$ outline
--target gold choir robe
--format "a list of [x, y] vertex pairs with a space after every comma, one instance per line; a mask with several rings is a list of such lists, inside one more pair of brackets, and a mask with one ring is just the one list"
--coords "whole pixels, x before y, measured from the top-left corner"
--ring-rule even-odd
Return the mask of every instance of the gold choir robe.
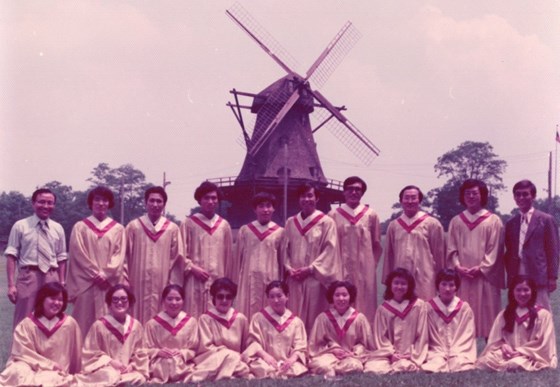
[[[149, 363], [150, 383], [166, 383], [183, 382], [188, 373], [192, 370], [192, 361], [198, 347], [198, 326], [196, 318], [189, 316], [184, 312], [180, 312], [178, 316], [174, 319], [164, 312], [161, 312], [144, 325], [145, 346], [149, 359]], [[159, 350], [164, 348], [178, 350], [178, 355], [171, 358], [158, 357]]]
[[317, 210], [303, 221], [301, 213], [289, 218], [286, 222], [282, 253], [284, 264], [286, 270], [310, 267], [314, 270], [312, 274], [303, 280], [297, 280], [291, 277], [286, 278], [289, 290], [288, 308], [303, 320], [307, 331], [311, 330], [316, 317], [328, 307], [326, 299], [326, 289], [331, 282], [340, 278], [342, 267], [338, 253], [336, 225], [333, 219]]
[[[511, 333], [504, 331], [505, 321], [503, 317], [503, 311], [497, 316], [489, 336], [487, 345], [476, 363], [477, 368], [499, 371], [516, 371], [520, 370], [531, 371], [536, 371], [549, 368], [557, 368], [557, 354], [555, 332], [551, 313], [543, 308], [537, 306], [538, 312], [534, 327], [528, 330], [529, 320], [528, 308], [517, 308], [513, 332]], [[502, 344], [509, 344], [516, 351], [521, 352], [520, 356], [509, 359], [504, 359], [501, 349]]]
[[391, 271], [398, 267], [404, 268], [410, 271], [416, 282], [416, 294], [426, 302], [436, 296], [435, 277], [438, 271], [445, 266], [445, 254], [444, 231], [440, 221], [420, 210], [412, 219], [403, 214], [389, 224], [386, 235], [385, 248], [386, 252], [383, 271], [383, 278], [384, 282]]
[[469, 304], [474, 312], [477, 337], [488, 337], [493, 321], [501, 309], [500, 291], [505, 285], [505, 276], [502, 255], [503, 226], [499, 217], [482, 208], [478, 213], [472, 215], [468, 211], [464, 211], [452, 219], [449, 226], [448, 235], [447, 263], [452, 269], [459, 265], [469, 268], [479, 265], [482, 273], [473, 279], [461, 276], [462, 283], [456, 295]]
[[[69, 245], [69, 260], [67, 280], [67, 288], [70, 301], [74, 303], [72, 315], [78, 323], [85, 337], [92, 323], [107, 313], [107, 307], [105, 301], [105, 293], [108, 287], [122, 282], [124, 261], [126, 252], [125, 243], [125, 231], [123, 226], [109, 217], [100, 223], [95, 217], [91, 216], [76, 223], [72, 230]], [[101, 272], [110, 284], [102, 287], [94, 283], [94, 278]]]
[[[283, 378], [300, 376], [308, 371], [306, 365], [307, 337], [303, 321], [287, 308], [281, 317], [273, 311], [271, 307], [268, 306], [253, 316], [249, 329], [248, 346], [243, 355], [254, 376], [258, 378]], [[257, 353], [262, 349], [278, 361], [278, 368], [293, 355], [297, 353], [297, 359], [285, 373], [281, 373], [266, 362]]]
[[[186, 260], [184, 286], [185, 290], [185, 298], [184, 309], [190, 314], [197, 317], [203, 314], [211, 305], [210, 287], [214, 280], [221, 277], [232, 277], [232, 234], [230, 225], [225, 219], [216, 214], [212, 219], [208, 219], [203, 215], [198, 213], [186, 218], [181, 224], [180, 228], [182, 237], [186, 247]], [[209, 280], [203, 282], [196, 278], [190, 271], [193, 264], [201, 267], [210, 274]]]
[[240, 377], [238, 378], [249, 377], [250, 373], [249, 368], [246, 363], [242, 361], [241, 352], [245, 349], [248, 332], [248, 321], [246, 317], [232, 308], [225, 314], [221, 314], [212, 305], [206, 313], [200, 316], [198, 320], [199, 332], [199, 346], [196, 357], [194, 358], [195, 368], [185, 381], [195, 383], [205, 381], [220, 380], [225, 378]]
[[[309, 354], [310, 358], [309, 367], [311, 372], [315, 374], [331, 374], [331, 376], [345, 374], [351, 372], [362, 372], [364, 363], [367, 359], [369, 352], [373, 347], [373, 341], [371, 327], [366, 317], [351, 307], [342, 316], [332, 307], [318, 316], [309, 337]], [[349, 352], [353, 355], [340, 360], [332, 352], [337, 349], [341, 349]]]
[[[405, 300], [399, 304], [393, 300], [385, 301], [377, 310], [373, 328], [374, 349], [364, 367], [364, 371], [381, 374], [408, 371], [417, 371], [426, 358], [428, 348], [427, 344], [428, 336], [426, 320], [426, 308], [424, 300], [418, 299], [413, 302]], [[408, 355], [411, 359], [402, 359], [392, 362], [391, 357], [396, 354]]]
[[184, 245], [177, 225], [162, 216], [154, 226], [146, 215], [145, 215], [130, 222], [126, 227], [127, 245], [127, 255], [125, 263], [125, 275], [136, 297], [136, 302], [132, 309], [132, 316], [137, 319], [143, 324], [150, 319], [160, 311], [160, 298], [164, 287], [170, 283], [174, 284], [183, 285], [184, 255]]
[[[148, 378], [148, 357], [143, 345], [143, 329], [139, 321], [127, 315], [125, 322], [121, 324], [110, 315], [107, 315], [94, 322], [86, 337], [83, 349], [83, 380], [88, 383], [93, 384], [97, 383], [104, 386], [115, 386], [122, 383], [139, 384], [145, 383]], [[109, 363], [114, 359], [126, 366], [130, 366], [130, 371], [122, 374]]]
[[430, 300], [427, 306], [428, 349], [427, 360], [422, 366], [422, 370], [430, 372], [455, 372], [473, 369], [477, 354], [476, 347], [475, 329], [473, 312], [468, 304], [455, 296], [448, 306], [444, 305], [439, 298], [439, 297]]
[[[50, 322], [44, 317], [37, 319], [32, 315], [19, 322], [14, 331], [11, 354], [6, 364], [6, 368], [0, 375], [0, 386], [75, 386], [74, 374], [80, 373], [81, 365], [81, 351], [82, 339], [80, 330], [76, 321], [70, 316], [63, 315], [61, 319], [54, 317]], [[55, 365], [61, 366], [62, 370], [55, 370]]]
[[263, 226], [257, 220], [241, 227], [237, 235], [236, 250], [233, 275], [239, 275], [239, 278], [232, 278], [239, 286], [236, 302], [237, 309], [249, 319], [267, 305], [265, 290], [267, 284], [274, 280], [281, 280], [280, 269], [280, 250], [284, 230], [272, 221]]
[[379, 217], [372, 209], [365, 205], [359, 205], [355, 210], [345, 204], [333, 210], [328, 214], [336, 221], [339, 251], [342, 267], [342, 278], [351, 282], [359, 289], [355, 303], [356, 308], [364, 314], [369, 321], [373, 321], [377, 304], [377, 265], [382, 253]]

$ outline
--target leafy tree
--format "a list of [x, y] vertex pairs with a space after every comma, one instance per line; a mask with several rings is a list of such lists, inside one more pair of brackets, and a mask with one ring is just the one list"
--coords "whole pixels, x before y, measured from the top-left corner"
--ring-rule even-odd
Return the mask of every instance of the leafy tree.
[[447, 181], [442, 187], [436, 188], [428, 192], [428, 196], [432, 203], [433, 214], [438, 217], [446, 230], [452, 217], [461, 212], [463, 208], [459, 201], [459, 187], [465, 179], [478, 179], [486, 183], [490, 193], [487, 208], [495, 212], [498, 205], [497, 192], [505, 189], [502, 176], [507, 166], [506, 161], [499, 159], [498, 155], [494, 153], [493, 148], [488, 142], [480, 142], [466, 141], [438, 158], [434, 168], [438, 178], [446, 177]]
[[22, 193], [15, 191], [11, 191], [7, 193], [3, 191], [0, 195], [0, 241], [3, 242], [8, 242], [7, 241], [11, 228], [16, 221], [31, 215], [33, 211], [30, 197], [25, 197]]

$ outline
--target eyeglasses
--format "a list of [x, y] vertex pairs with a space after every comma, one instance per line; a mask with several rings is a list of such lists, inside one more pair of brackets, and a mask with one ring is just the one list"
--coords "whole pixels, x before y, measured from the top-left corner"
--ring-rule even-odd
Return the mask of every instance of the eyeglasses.
[[224, 300], [233, 300], [234, 296], [231, 294], [217, 294], [215, 297], [216, 299], [221, 301]]
[[112, 297], [112, 303], [117, 304], [117, 303], [121, 303], [125, 304], [129, 302], [129, 301], [128, 297], [122, 296], [124, 297]]

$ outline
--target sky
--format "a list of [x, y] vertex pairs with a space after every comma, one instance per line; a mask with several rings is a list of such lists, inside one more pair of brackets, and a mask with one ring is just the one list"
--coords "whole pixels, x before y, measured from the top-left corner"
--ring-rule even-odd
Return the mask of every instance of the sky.
[[[164, 171], [170, 183], [168, 210], [181, 219], [196, 204], [192, 196], [197, 184], [206, 179], [238, 175], [246, 152], [238, 143], [241, 130], [226, 102], [231, 101], [230, 89], [257, 93], [284, 75], [284, 71], [224, 14], [234, 1], [161, 0], [157, 1], [46, 1], [4, 0], [0, 2], [0, 192], [16, 190], [29, 196], [36, 187], [55, 179], [78, 190], [86, 190], [92, 169], [103, 161], [114, 167], [129, 163], [146, 174], [147, 182], [162, 184]], [[496, 154], [509, 163], [503, 180], [508, 190], [499, 195], [501, 212], [509, 213], [514, 206], [510, 189], [519, 179], [530, 178], [537, 185], [539, 197], [546, 197], [549, 152], [556, 153], [555, 135], [560, 119], [560, 2], [556, 0], [433, 1], [413, 0], [309, 0], [253, 1], [238, 1], [298, 62], [298, 71], [303, 74], [348, 19], [363, 35], [320, 91], [334, 104], [347, 106], [345, 114], [382, 152], [369, 167], [353, 156], [327, 131], [318, 131], [316, 141], [325, 176], [338, 180], [357, 174], [366, 180], [369, 188], [362, 201], [371, 205], [383, 220], [389, 217], [403, 185], [416, 184], [426, 192], [445, 183], [432, 169], [438, 157], [467, 140], [491, 143]]]

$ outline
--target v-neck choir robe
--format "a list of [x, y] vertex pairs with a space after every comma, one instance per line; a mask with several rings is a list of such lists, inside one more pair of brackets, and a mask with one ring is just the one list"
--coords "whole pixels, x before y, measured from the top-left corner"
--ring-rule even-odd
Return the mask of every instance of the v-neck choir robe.
[[198, 320], [199, 330], [199, 347], [197, 352], [197, 356], [193, 359], [195, 366], [193, 371], [188, 377], [186, 381], [196, 383], [204, 381], [220, 380], [234, 377], [241, 378], [247, 378], [250, 374], [248, 365], [242, 361], [241, 352], [245, 349], [248, 332], [248, 320], [243, 314], [235, 312], [229, 322], [218, 320], [207, 313], [200, 316]]
[[[111, 324], [101, 318], [92, 325], [86, 337], [83, 349], [83, 380], [88, 383], [106, 386], [114, 386], [125, 383], [136, 384], [146, 383], [149, 375], [148, 366], [148, 357], [143, 345], [143, 329], [138, 320], [131, 318], [131, 325], [128, 331], [123, 335], [108, 328]], [[124, 374], [109, 364], [113, 360], [117, 360], [127, 366], [131, 366], [131, 371]]]
[[[315, 374], [326, 374], [333, 371], [338, 375], [345, 374], [351, 372], [359, 372], [363, 371], [363, 365], [367, 358], [369, 353], [373, 348], [373, 341], [371, 327], [366, 317], [361, 313], [356, 311], [347, 319], [343, 328], [340, 328], [335, 320], [334, 315], [336, 311], [330, 309], [318, 316], [309, 337], [309, 354], [310, 358], [309, 367], [311, 372]], [[351, 353], [353, 355], [339, 360], [332, 352], [336, 349], [342, 349]]]
[[164, 287], [171, 283], [183, 286], [184, 254], [184, 246], [177, 224], [165, 219], [167, 225], [157, 233], [146, 215], [129, 222], [126, 228], [127, 244], [127, 257], [125, 263], [125, 275], [131, 286], [137, 302], [132, 306], [132, 316], [137, 319], [143, 324], [150, 319], [160, 311], [160, 298]]
[[[270, 316], [266, 317], [264, 310], [254, 315], [250, 325], [249, 332], [248, 346], [243, 354], [243, 358], [246, 359], [254, 376], [258, 378], [283, 378], [299, 376], [305, 374], [308, 370], [306, 366], [307, 350], [307, 337], [303, 321], [289, 310], [285, 310], [292, 315], [281, 325]], [[297, 352], [297, 359], [286, 373], [280, 373], [262, 359], [256, 353], [262, 349], [280, 363], [285, 361]]]
[[312, 267], [313, 273], [302, 281], [290, 277], [286, 278], [289, 290], [288, 308], [303, 320], [307, 331], [310, 331], [317, 316], [328, 307], [326, 296], [326, 290], [330, 283], [340, 278], [342, 267], [338, 251], [336, 225], [333, 219], [317, 210], [312, 216], [313, 220], [304, 227], [300, 225], [297, 215], [288, 219], [285, 228], [285, 235], [283, 243], [282, 254], [285, 270], [296, 269], [304, 267]]
[[[529, 323], [528, 313], [523, 316], [517, 316], [512, 333], [504, 331], [505, 321], [503, 317], [503, 311], [497, 316], [489, 336], [487, 345], [476, 363], [477, 368], [499, 371], [516, 371], [520, 370], [535, 371], [551, 368], [557, 368], [557, 355], [555, 331], [551, 313], [543, 308], [539, 308], [534, 327], [530, 331], [528, 327]], [[506, 360], [503, 356], [501, 349], [502, 344], [508, 344], [516, 351], [522, 355]]]
[[451, 220], [448, 231], [447, 263], [449, 267], [454, 268], [459, 265], [469, 268], [480, 265], [481, 274], [472, 279], [462, 276], [461, 286], [456, 295], [470, 304], [474, 314], [477, 337], [488, 337], [491, 328], [494, 320], [501, 308], [501, 300], [500, 293], [505, 284], [505, 277], [502, 254], [503, 248], [503, 226], [499, 217], [487, 211], [481, 211], [477, 221], [469, 223], [463, 213], [456, 216]]
[[453, 312], [448, 315], [441, 311], [433, 300], [427, 304], [428, 353], [426, 362], [422, 366], [422, 370], [430, 372], [455, 372], [473, 369], [477, 354], [474, 321], [474, 315], [468, 303], [460, 300]]
[[234, 273], [240, 276], [233, 279], [239, 286], [236, 302], [236, 308], [249, 319], [267, 305], [265, 289], [269, 282], [281, 279], [280, 270], [280, 251], [284, 229], [272, 222], [268, 230], [261, 233], [253, 224], [241, 226], [237, 235], [236, 250], [234, 265]]
[[72, 314], [78, 323], [83, 334], [85, 336], [93, 322], [108, 312], [105, 297], [106, 288], [94, 284], [94, 279], [98, 273], [103, 273], [111, 286], [121, 283], [123, 278], [123, 268], [126, 250], [125, 230], [122, 225], [113, 220], [100, 230], [87, 218], [76, 223], [72, 230], [69, 245], [69, 260], [67, 280], [67, 287], [69, 299], [74, 303]]
[[[149, 365], [150, 383], [170, 383], [183, 382], [187, 376], [192, 370], [193, 365], [192, 360], [195, 356], [198, 345], [198, 326], [196, 318], [191, 316], [187, 315], [174, 327], [158, 315], [147, 322], [144, 328], [145, 346], [149, 361]], [[179, 350], [179, 355], [171, 358], [163, 358], [158, 356], [159, 350], [165, 348]]]
[[[6, 364], [6, 368], [0, 375], [0, 386], [38, 386], [42, 385], [49, 386], [75, 386], [74, 374], [80, 373], [81, 365], [81, 351], [82, 339], [80, 330], [76, 321], [70, 316], [65, 315], [50, 331], [32, 316], [26, 318], [19, 323], [14, 330], [11, 354]], [[56, 363], [63, 369], [59, 371], [54, 369]]]
[[404, 221], [402, 216], [390, 222], [387, 230], [385, 242], [385, 256], [383, 272], [384, 283], [390, 272], [399, 267], [409, 270], [416, 280], [416, 295], [425, 301], [431, 300], [436, 294], [435, 283], [435, 277], [438, 271], [445, 266], [445, 254], [444, 231], [440, 221], [427, 214], [421, 216], [409, 226]]
[[[418, 298], [412, 306], [408, 306], [403, 312], [396, 311], [385, 301], [377, 310], [373, 328], [373, 337], [375, 350], [371, 353], [368, 360], [364, 366], [364, 371], [382, 374], [409, 371], [417, 371], [426, 358], [428, 348], [427, 343], [428, 335], [426, 323], [426, 309], [424, 301]], [[400, 359], [392, 364], [391, 357], [397, 353], [404, 355], [410, 355], [411, 359]]]
[[363, 206], [363, 213], [353, 216], [344, 211], [342, 207], [333, 210], [328, 213], [335, 221], [337, 227], [338, 247], [343, 272], [342, 278], [351, 282], [359, 289], [355, 303], [356, 308], [367, 317], [369, 321], [373, 321], [377, 304], [377, 266], [382, 252], [379, 217], [369, 206]]
[[[193, 220], [194, 215], [185, 219], [180, 226], [181, 234], [185, 244], [186, 260], [184, 285], [185, 291], [185, 297], [184, 310], [191, 315], [198, 317], [203, 314], [211, 304], [211, 297], [209, 291], [211, 284], [218, 278], [232, 276], [232, 234], [230, 225], [224, 218], [220, 218], [213, 228], [204, 227]], [[207, 281], [203, 282], [196, 278], [190, 271], [193, 264], [201, 267], [209, 273], [210, 277]]]

